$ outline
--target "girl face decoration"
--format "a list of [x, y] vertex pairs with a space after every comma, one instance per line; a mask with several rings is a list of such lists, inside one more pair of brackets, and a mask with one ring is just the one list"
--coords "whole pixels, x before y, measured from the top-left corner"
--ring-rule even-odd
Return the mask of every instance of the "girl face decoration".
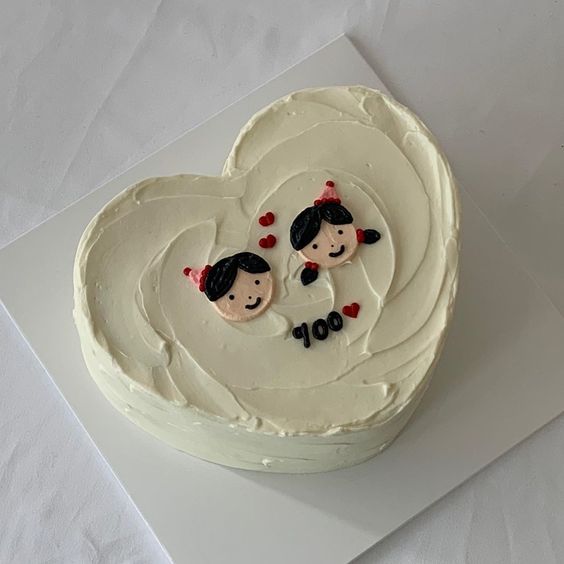
[[254, 253], [242, 252], [219, 260], [215, 265], [196, 270], [188, 268], [184, 268], [184, 274], [193, 281], [212, 303], [222, 317], [231, 321], [247, 321], [256, 317], [266, 310], [271, 303], [274, 287], [274, 282], [269, 264], [262, 258]]
[[317, 271], [319, 267], [332, 268], [342, 264], [352, 257], [360, 243], [372, 244], [378, 241], [381, 237], [380, 233], [373, 229], [356, 229], [353, 224], [353, 218], [351, 214], [342, 204], [336, 193], [334, 181], [328, 180], [320, 198], [314, 201], [314, 205], [305, 209], [294, 219], [290, 231], [291, 244], [307, 262], [301, 276], [302, 283], [306, 285], [312, 283], [317, 277]]
[[350, 259], [356, 250], [358, 243], [352, 216], [348, 210], [338, 203], [334, 202], [327, 202], [307, 208], [298, 215], [292, 224], [291, 235], [291, 244], [305, 260], [316, 263], [323, 268], [331, 268], [339, 265]]

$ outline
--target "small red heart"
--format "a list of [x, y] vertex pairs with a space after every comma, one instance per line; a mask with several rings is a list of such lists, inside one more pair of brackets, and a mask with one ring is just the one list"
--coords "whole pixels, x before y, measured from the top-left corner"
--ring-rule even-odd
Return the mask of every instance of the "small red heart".
[[353, 318], [357, 318], [360, 309], [360, 305], [355, 302], [349, 305], [345, 305], [342, 309], [342, 313], [347, 316]]
[[274, 247], [276, 244], [277, 240], [275, 236], [271, 234], [268, 235], [268, 236], [259, 240], [259, 245], [261, 248], [265, 248], [265, 249]]
[[260, 225], [265, 227], [273, 224], [275, 220], [275, 215], [271, 212], [267, 212], [267, 213], [259, 218], [259, 221]]

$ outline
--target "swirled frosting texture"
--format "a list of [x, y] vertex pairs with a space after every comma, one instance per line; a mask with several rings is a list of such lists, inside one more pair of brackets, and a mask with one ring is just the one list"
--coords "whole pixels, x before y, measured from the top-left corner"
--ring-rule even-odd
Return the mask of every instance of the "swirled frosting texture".
[[[80, 242], [75, 265], [75, 317], [86, 362], [97, 383], [113, 403], [141, 426], [181, 449], [209, 459], [236, 466], [281, 471], [315, 471], [349, 465], [375, 454], [400, 431], [428, 384], [431, 369], [441, 349], [456, 292], [459, 218], [455, 183], [447, 163], [427, 128], [408, 110], [381, 93], [364, 87], [334, 87], [295, 92], [256, 114], [242, 130], [219, 178], [187, 175], [146, 180], [117, 195], [90, 223]], [[348, 264], [321, 272], [317, 282], [304, 288], [299, 277], [303, 261], [289, 243], [289, 226], [296, 215], [312, 203], [327, 178], [334, 179], [344, 206], [352, 213], [356, 227], [378, 229], [383, 238], [373, 246], [361, 245]], [[209, 264], [243, 249], [255, 252], [269, 261], [277, 285], [270, 309], [258, 317], [243, 324], [221, 318], [202, 294], [182, 276], [183, 266]], [[304, 321], [309, 323], [353, 301], [362, 304], [358, 319], [345, 319], [344, 329], [306, 350], [291, 334], [292, 327]], [[279, 240], [273, 249], [260, 249], [258, 240], [267, 233], [257, 220], [267, 209], [276, 212], [276, 223], [268, 228]]]

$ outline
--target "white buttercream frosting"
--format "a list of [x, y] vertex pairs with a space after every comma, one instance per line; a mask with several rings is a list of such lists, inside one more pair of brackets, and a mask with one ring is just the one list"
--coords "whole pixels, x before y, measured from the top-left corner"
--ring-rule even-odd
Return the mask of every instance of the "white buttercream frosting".
[[[215, 462], [257, 470], [300, 472], [327, 470], [359, 462], [377, 453], [400, 432], [427, 387], [452, 311], [457, 279], [459, 213], [456, 186], [447, 161], [427, 128], [407, 109], [378, 91], [358, 86], [304, 90], [282, 98], [254, 116], [242, 130], [219, 177], [184, 175], [146, 180], [120, 193], [92, 220], [81, 239], [74, 267], [75, 317], [87, 366], [104, 394], [134, 422], [176, 447]], [[377, 229], [383, 236], [375, 245], [361, 245], [347, 263], [329, 270], [320, 268], [317, 282], [304, 287], [299, 280], [303, 260], [290, 244], [289, 228], [296, 215], [314, 202], [327, 178], [334, 181], [343, 204], [352, 213], [356, 227]], [[232, 322], [220, 317], [209, 300], [181, 274], [184, 267], [211, 264], [238, 251], [252, 251], [268, 260], [276, 286], [269, 310], [247, 322]], [[311, 322], [356, 301], [362, 307], [356, 320], [344, 316], [344, 328], [306, 349], [290, 334], [293, 326]], [[275, 212], [276, 222], [265, 229], [257, 220], [266, 210]], [[257, 242], [269, 232], [277, 236], [277, 245], [263, 250]]]

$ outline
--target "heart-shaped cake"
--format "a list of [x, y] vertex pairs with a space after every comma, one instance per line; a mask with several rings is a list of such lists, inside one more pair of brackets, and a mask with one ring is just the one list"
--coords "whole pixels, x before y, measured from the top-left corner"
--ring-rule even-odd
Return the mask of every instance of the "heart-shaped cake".
[[425, 391], [445, 338], [457, 287], [459, 210], [456, 186], [448, 164], [429, 131], [412, 112], [380, 92], [360, 86], [312, 89], [293, 93], [261, 111], [241, 130], [220, 177], [185, 175], [148, 179], [123, 191], [92, 219], [80, 241], [74, 269], [75, 319], [86, 364], [99, 387], [113, 405], [138, 425], [174, 447], [211, 461], [241, 468], [281, 472], [317, 472], [353, 465], [378, 453], [394, 439], [407, 422]]

